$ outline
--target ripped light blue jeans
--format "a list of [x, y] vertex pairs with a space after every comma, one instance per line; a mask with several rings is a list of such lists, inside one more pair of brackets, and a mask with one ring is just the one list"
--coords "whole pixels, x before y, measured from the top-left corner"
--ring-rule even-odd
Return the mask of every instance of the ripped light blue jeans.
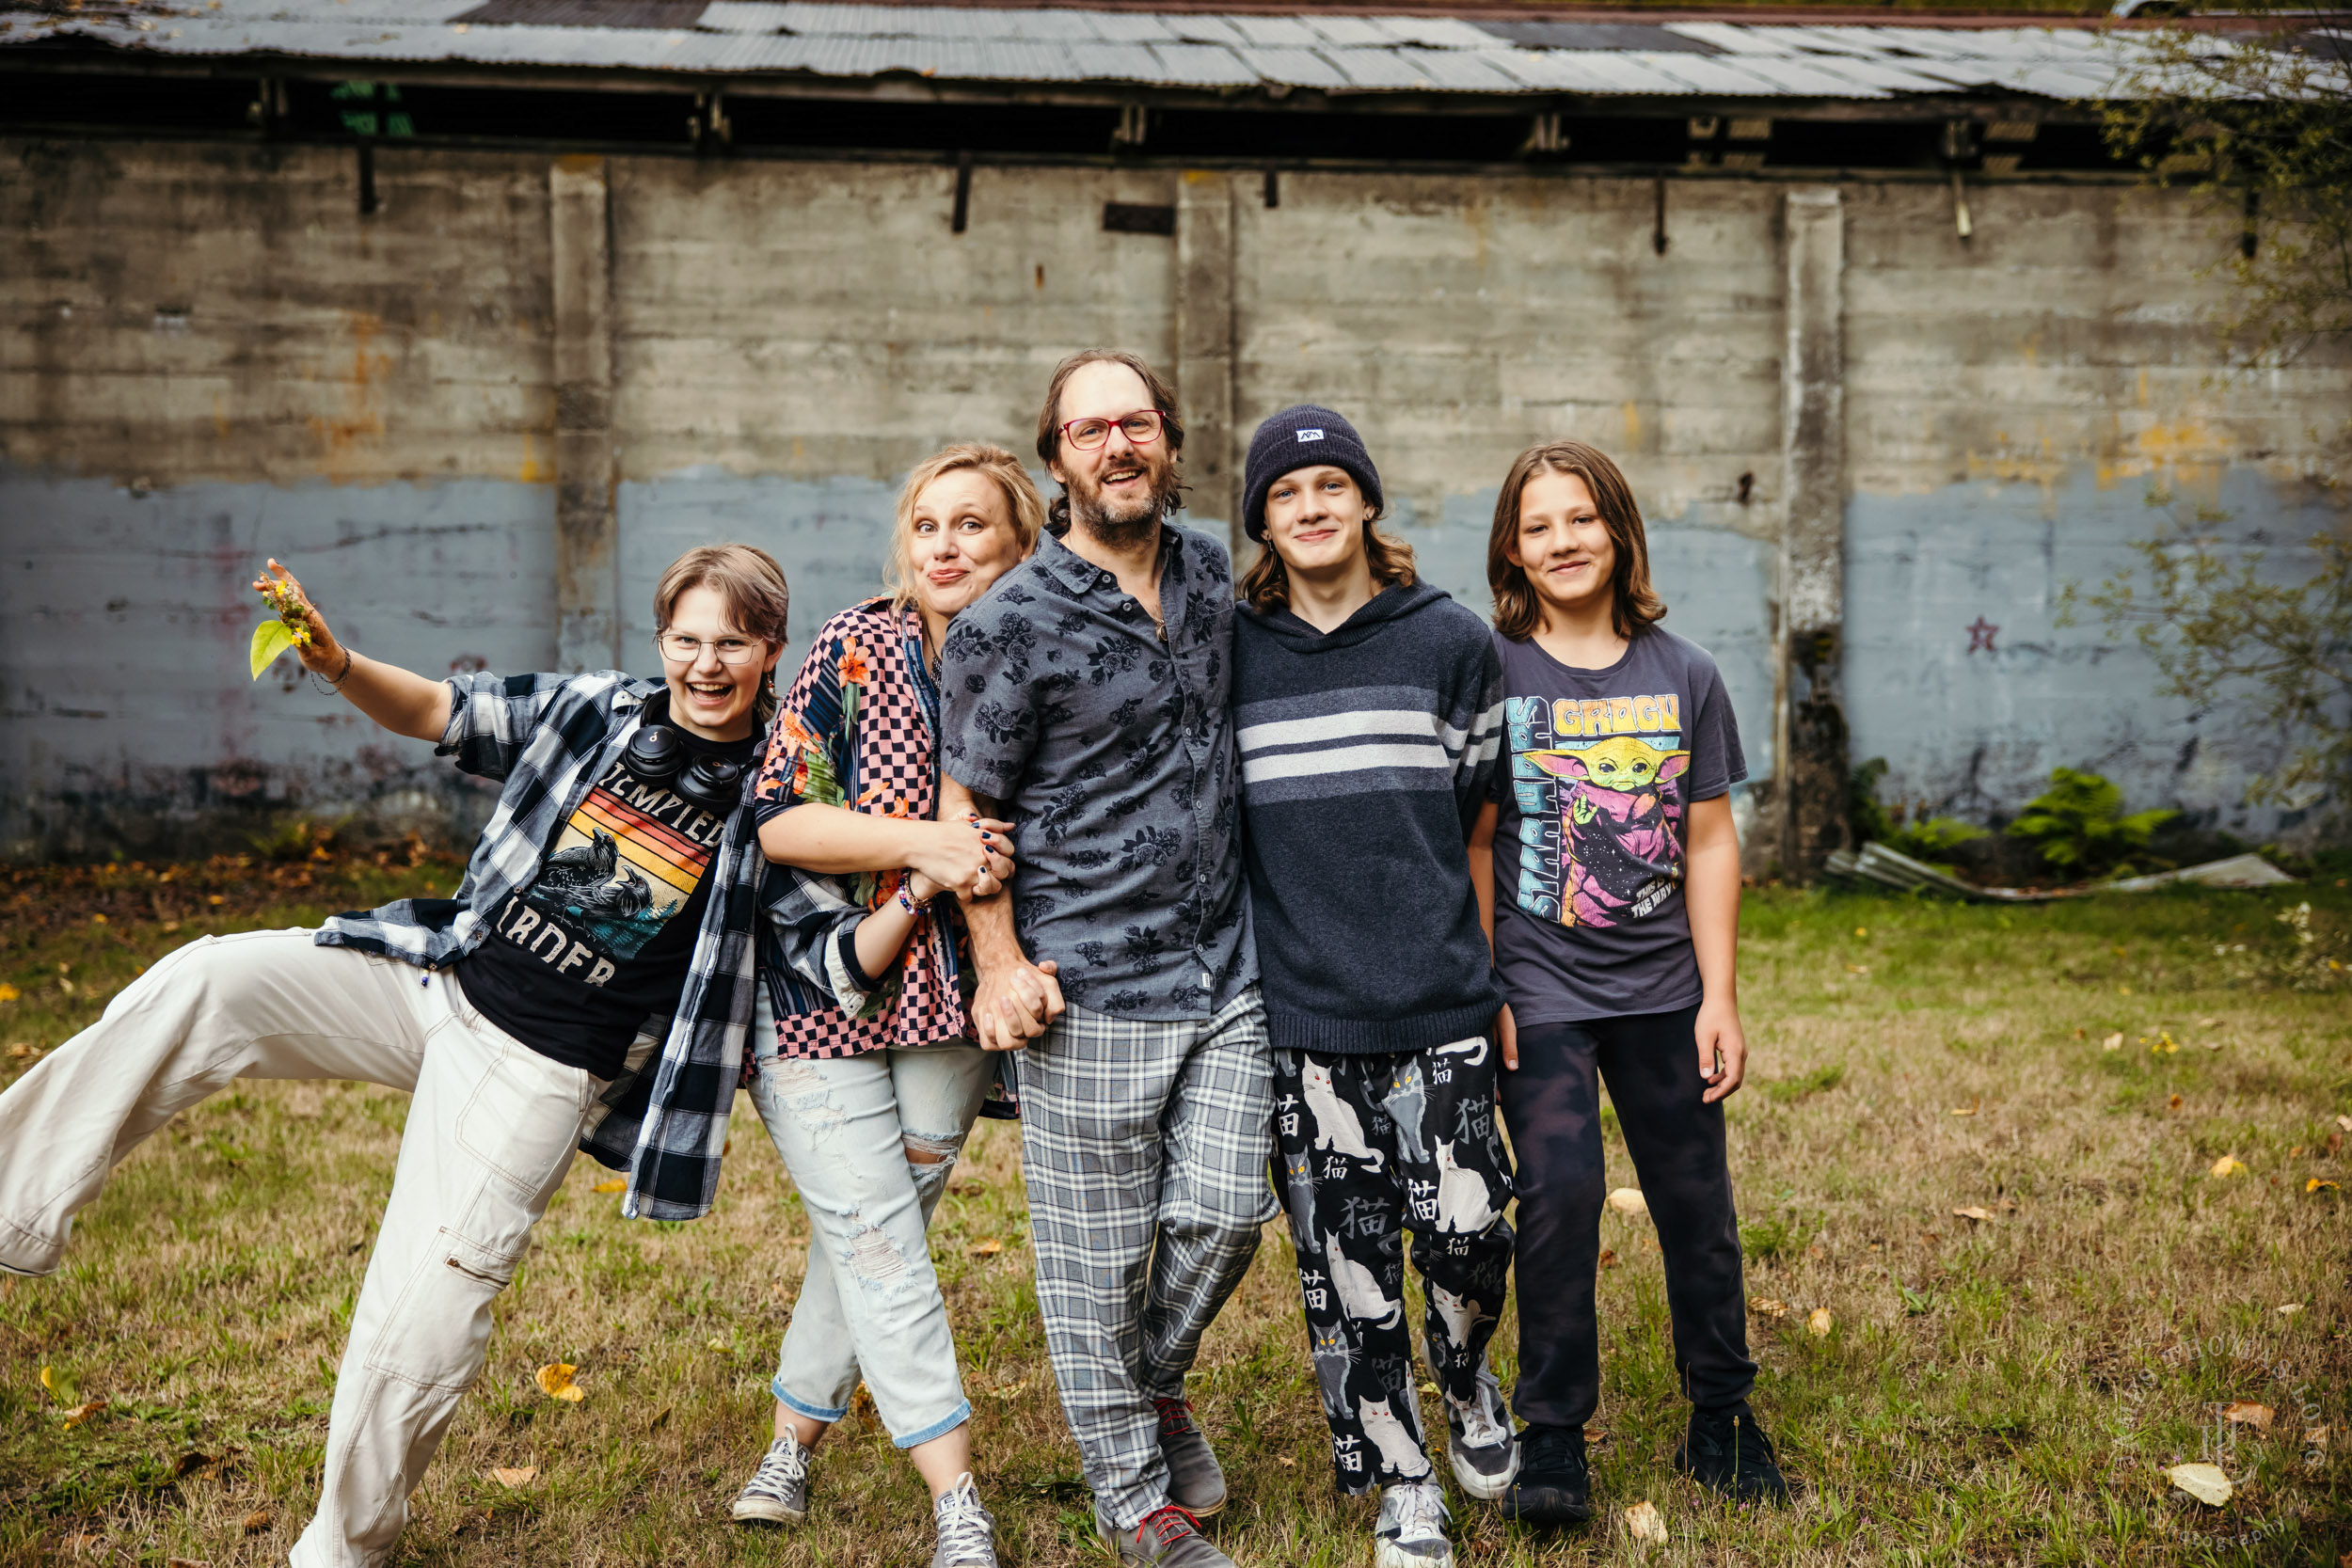
[[843, 1419], [861, 1379], [897, 1447], [907, 1449], [950, 1433], [972, 1414], [961, 1385], [950, 1322], [928, 1249], [927, 1227], [993, 1079], [995, 1058], [976, 1047], [946, 1045], [824, 1059], [779, 1058], [770, 1037], [760, 1047], [750, 1094], [808, 1212], [813, 1231], [803, 1287], [785, 1335], [771, 1390], [788, 1409], [828, 1424]]

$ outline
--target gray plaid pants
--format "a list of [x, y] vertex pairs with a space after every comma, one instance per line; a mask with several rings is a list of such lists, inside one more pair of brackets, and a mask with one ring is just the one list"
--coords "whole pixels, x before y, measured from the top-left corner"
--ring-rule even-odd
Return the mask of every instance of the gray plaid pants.
[[1280, 1213], [1267, 1176], [1271, 1141], [1271, 1054], [1260, 991], [1254, 985], [1205, 1022], [1128, 1021], [1073, 1006], [1021, 1054], [1019, 1072], [1024, 1158], [1041, 1316], [1062, 1402], [1101, 1518], [1127, 1532], [1169, 1499], [1153, 1398], [1179, 1397], [1204, 1332], [1249, 1266], [1263, 1224]]

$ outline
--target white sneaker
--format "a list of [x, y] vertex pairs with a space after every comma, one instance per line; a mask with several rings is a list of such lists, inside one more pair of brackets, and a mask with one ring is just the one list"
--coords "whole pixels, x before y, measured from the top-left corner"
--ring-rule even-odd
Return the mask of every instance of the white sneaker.
[[1466, 1405], [1448, 1399], [1449, 1461], [1458, 1484], [1469, 1497], [1485, 1501], [1497, 1500], [1507, 1492], [1518, 1473], [1519, 1456], [1513, 1422], [1493, 1371], [1481, 1369], [1473, 1399]]
[[1449, 1513], [1434, 1478], [1391, 1485], [1383, 1489], [1375, 1538], [1375, 1568], [1452, 1568], [1454, 1560], [1451, 1545], [1444, 1530]]
[[952, 1488], [934, 1501], [936, 1544], [932, 1568], [997, 1568], [993, 1518], [978, 1498], [971, 1472], [961, 1475]]
[[800, 1523], [805, 1516], [809, 1491], [808, 1473], [812, 1455], [790, 1433], [776, 1437], [748, 1483], [731, 1507], [731, 1516], [736, 1522], [766, 1524]]

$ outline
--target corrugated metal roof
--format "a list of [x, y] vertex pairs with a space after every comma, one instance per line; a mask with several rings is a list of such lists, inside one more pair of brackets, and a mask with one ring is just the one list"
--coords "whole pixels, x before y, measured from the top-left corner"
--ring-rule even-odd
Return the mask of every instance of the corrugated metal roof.
[[[845, 79], [907, 71], [944, 80], [1136, 84], [1202, 88], [1301, 87], [1338, 93], [1416, 91], [1486, 96], [1557, 94], [1864, 99], [2002, 89], [2066, 101], [2108, 91], [2134, 43], [2117, 36], [2039, 26], [1972, 28], [1723, 21], [1600, 24], [1561, 20], [1492, 22], [1379, 13], [1271, 15], [840, 3], [820, 0], [226, 0], [199, 16], [169, 17], [136, 11], [116, 0], [92, 0], [79, 12], [29, 11], [0, 0], [0, 50], [60, 37], [181, 56], [279, 55], [330, 59], [639, 69], [713, 74], [795, 71]], [[641, 19], [632, 25], [584, 25], [503, 20], [545, 16]], [[691, 24], [644, 25], [654, 17], [692, 20]]]

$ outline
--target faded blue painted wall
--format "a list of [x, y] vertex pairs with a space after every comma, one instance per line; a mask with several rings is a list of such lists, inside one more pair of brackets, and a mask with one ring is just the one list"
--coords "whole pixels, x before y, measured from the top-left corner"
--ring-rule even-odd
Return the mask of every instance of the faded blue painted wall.
[[294, 568], [353, 647], [429, 674], [459, 668], [539, 669], [553, 659], [553, 503], [549, 486], [475, 480], [369, 486], [195, 483], [140, 494], [111, 482], [0, 473], [0, 845], [10, 853], [168, 852], [295, 811], [371, 811], [388, 825], [473, 821], [487, 809], [483, 792], [432, 759], [430, 745], [388, 736], [339, 699], [311, 689], [289, 659], [250, 683], [246, 648], [261, 605], [246, 584], [273, 552]]
[[[464, 832], [487, 802], [420, 743], [392, 738], [281, 667], [248, 684], [243, 652], [259, 610], [245, 584], [272, 551], [292, 563], [356, 647], [420, 671], [546, 669], [552, 659], [552, 494], [547, 485], [474, 480], [368, 486], [196, 483], [143, 494], [105, 482], [0, 474], [0, 840], [11, 853], [159, 852], [293, 812], [365, 813], [378, 825], [445, 821]], [[2094, 768], [2122, 783], [2133, 806], [2175, 805], [2204, 824], [2260, 838], [2294, 829], [2298, 816], [2241, 804], [2252, 766], [2279, 741], [2230, 710], [2201, 714], [2159, 698], [2146, 656], [2091, 627], [2052, 624], [2063, 582], [2095, 582], [2128, 561], [2125, 544], [2159, 524], [2140, 480], [2103, 484], [2087, 467], [2051, 483], [1970, 483], [1918, 495], [1855, 497], [1849, 505], [1847, 688], [1855, 758], [1886, 757], [1884, 795], [1980, 820], [2013, 814], [2058, 764]], [[896, 483], [855, 478], [812, 481], [694, 469], [618, 489], [628, 665], [650, 671], [650, 591], [662, 565], [691, 544], [742, 538], [775, 552], [794, 583], [794, 667], [820, 621], [878, 585]], [[1770, 544], [1700, 520], [1695, 512], [1652, 525], [1653, 570], [1675, 629], [1711, 650], [1724, 671], [1756, 780], [1772, 770]], [[2288, 580], [2312, 566], [2299, 540], [2335, 521], [2326, 502], [2240, 467], [2208, 488], [2239, 547], [2268, 547], [2269, 570]], [[1426, 578], [1485, 612], [1485, 539], [1494, 496], [1449, 497], [1436, 519], [1402, 505], [1391, 527], [1414, 546]]]
[[2237, 552], [2264, 550], [2265, 574], [2283, 583], [2309, 579], [2317, 559], [2301, 542], [2342, 522], [2323, 499], [2303, 487], [2283, 487], [2249, 467], [2233, 467], [2200, 486], [2183, 487], [2170, 514], [2151, 508], [2149, 479], [2102, 482], [2094, 467], [2081, 464], [2044, 483], [1989, 482], [1949, 485], [1922, 495], [1856, 496], [1848, 503], [1845, 677], [1853, 757], [1890, 763], [1880, 795], [1979, 822], [2010, 816], [2043, 788], [2054, 767], [2089, 768], [2122, 785], [2129, 809], [2180, 808], [2193, 823], [2262, 839], [2302, 826], [2305, 813], [2244, 805], [2248, 781], [2288, 738], [2264, 729], [2237, 704], [2201, 713], [2157, 694], [2158, 672], [2137, 643], [2110, 641], [2100, 625], [2056, 626], [2058, 594], [2068, 581], [2093, 587], [2131, 561], [2126, 543], [2152, 535], [2201, 502], [2229, 514], [2227, 522], [2201, 526]]

